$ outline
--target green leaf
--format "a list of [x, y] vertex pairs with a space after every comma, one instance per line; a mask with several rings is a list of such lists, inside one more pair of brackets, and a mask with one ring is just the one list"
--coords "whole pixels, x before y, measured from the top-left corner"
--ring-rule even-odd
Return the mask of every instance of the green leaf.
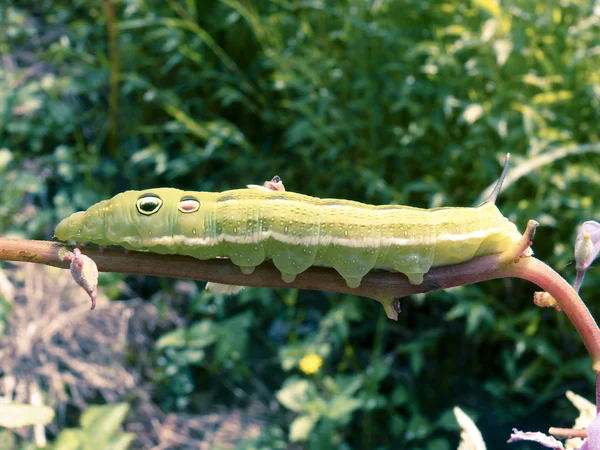
[[245, 353], [249, 336], [248, 329], [252, 324], [254, 316], [250, 310], [237, 315], [218, 324], [217, 328], [214, 335], [216, 339], [216, 343], [214, 355], [215, 362], [219, 364], [228, 359], [236, 361], [241, 359]]
[[473, 0], [474, 5], [494, 17], [500, 17], [502, 11], [498, 0]]
[[289, 438], [291, 442], [303, 441], [307, 440], [315, 424], [316, 423], [314, 419], [307, 415], [303, 415], [296, 418], [290, 425]]
[[132, 442], [136, 440], [136, 434], [129, 432], [127, 433], [122, 433], [112, 439], [106, 448], [106, 450], [127, 450], [130, 446]]
[[217, 340], [217, 336], [214, 322], [209, 320], [202, 320], [189, 328], [188, 335], [188, 346], [192, 348], [204, 348], [212, 344]]
[[183, 348], [187, 347], [186, 332], [186, 328], [179, 328], [161, 336], [156, 343], [156, 348], [160, 350], [169, 347]]
[[479, 104], [471, 104], [466, 107], [461, 116], [461, 120], [465, 122], [470, 125], [477, 121], [483, 115], [484, 111], [483, 107]]
[[414, 415], [411, 419], [407, 427], [406, 436], [407, 440], [417, 440], [422, 439], [428, 436], [432, 431], [432, 427], [430, 423], [424, 416], [418, 415]]
[[11, 431], [6, 430], [2, 430], [1, 432], [0, 430], [0, 448], [5, 449], [13, 449], [15, 444], [15, 440], [13, 435]]
[[451, 447], [449, 443], [446, 439], [440, 438], [434, 438], [436, 439], [432, 439], [428, 440], [427, 445], [427, 450], [449, 450], [452, 448]]
[[334, 381], [337, 389], [336, 393], [349, 397], [359, 390], [364, 384], [364, 379], [362, 375], [348, 375], [340, 374], [335, 377]]
[[381, 361], [383, 360], [378, 360], [370, 366], [367, 370], [367, 375], [369, 379], [369, 383], [373, 385], [377, 385], [383, 380], [387, 377], [391, 369], [391, 365], [387, 362]]
[[92, 406], [83, 412], [80, 421], [86, 435], [94, 444], [94, 448], [104, 449], [106, 444], [119, 429], [129, 410], [129, 405], [125, 403], [100, 406]]
[[0, 171], [1, 171], [10, 163], [13, 158], [13, 156], [10, 150], [6, 148], [0, 148]]
[[404, 404], [408, 402], [409, 398], [409, 393], [407, 388], [403, 385], [398, 385], [393, 391], [391, 395], [391, 401], [393, 406], [399, 406]]
[[329, 402], [329, 406], [325, 414], [326, 417], [336, 420], [338, 420], [351, 413], [362, 406], [363, 402], [359, 399], [343, 396], [336, 396]]
[[414, 374], [418, 374], [421, 372], [423, 365], [424, 360], [423, 359], [423, 350], [414, 350], [410, 352], [409, 357], [411, 369]]
[[46, 425], [51, 422], [54, 417], [54, 411], [52, 408], [45, 406], [38, 406], [23, 404], [0, 404], [0, 426], [8, 428], [15, 428], [39, 424]]
[[393, 414], [390, 418], [389, 428], [388, 428], [390, 432], [393, 437], [397, 438], [403, 435], [405, 431], [406, 425], [406, 419], [398, 414]]
[[87, 450], [85, 444], [88, 438], [82, 430], [76, 429], [66, 429], [61, 431], [54, 443], [54, 450]]
[[295, 412], [301, 412], [305, 411], [309, 401], [310, 393], [314, 390], [314, 386], [308, 380], [294, 379], [286, 381], [283, 388], [276, 393], [277, 400], [285, 407]]
[[280, 362], [281, 366], [284, 371], [288, 371], [292, 369], [297, 366], [298, 362], [307, 354], [308, 350], [312, 344], [311, 342], [303, 342], [301, 343], [292, 344], [284, 347], [280, 347], [279, 352], [278, 358]]
[[480, 329], [484, 323], [493, 323], [493, 313], [486, 305], [482, 303], [477, 302], [472, 304], [471, 308], [467, 317], [466, 328], [466, 334], [470, 336]]

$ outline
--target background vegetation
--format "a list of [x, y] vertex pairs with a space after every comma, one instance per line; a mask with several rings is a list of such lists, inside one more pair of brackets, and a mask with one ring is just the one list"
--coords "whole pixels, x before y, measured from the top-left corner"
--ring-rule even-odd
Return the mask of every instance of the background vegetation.
[[[123, 190], [165, 185], [194, 190], [224, 190], [281, 176], [288, 190], [319, 196], [428, 207], [474, 205], [481, 191], [496, 179], [507, 151], [525, 175], [502, 194], [498, 205], [522, 230], [530, 217], [541, 222], [534, 247], [537, 255], [569, 278], [573, 276], [572, 245], [579, 223], [600, 217], [596, 202], [599, 173], [600, 67], [600, 10], [592, 1], [396, 0], [102, 0], [0, 0], [0, 235], [49, 239], [59, 219]], [[138, 437], [130, 448], [406, 448], [440, 450], [456, 448], [459, 434], [450, 410], [458, 404], [476, 418], [490, 449], [503, 448], [513, 426], [532, 430], [571, 425], [574, 412], [563, 397], [567, 388], [591, 398], [594, 384], [588, 357], [572, 326], [559, 312], [534, 308], [531, 285], [513, 280], [496, 281], [405, 299], [398, 323], [389, 322], [378, 304], [358, 298], [310, 291], [249, 289], [234, 298], [207, 294], [200, 283], [107, 274], [101, 279], [105, 299], [117, 301], [90, 314], [80, 292], [58, 287], [61, 275], [4, 264], [0, 293], [0, 370], [5, 398], [29, 400], [32, 387], [39, 388], [44, 402], [59, 411], [47, 434], [58, 450], [69, 439], [84, 439], [92, 419], [110, 415], [105, 433], [116, 433], [120, 422]], [[581, 294], [597, 318], [600, 313], [593, 296], [600, 284], [592, 269]], [[29, 431], [0, 433], [9, 444], [31, 449]], [[130, 413], [121, 404], [80, 415], [90, 404], [130, 403]], [[128, 448], [131, 434], [114, 435], [115, 448]], [[547, 164], [533, 169], [530, 162], [541, 155], [555, 155]], [[69, 427], [80, 431], [59, 434]]]

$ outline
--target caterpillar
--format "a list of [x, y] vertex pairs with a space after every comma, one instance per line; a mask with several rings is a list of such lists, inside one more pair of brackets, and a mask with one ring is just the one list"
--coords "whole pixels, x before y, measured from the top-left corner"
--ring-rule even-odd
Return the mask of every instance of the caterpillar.
[[118, 245], [130, 250], [148, 250], [160, 254], [179, 254], [201, 259], [228, 257], [245, 274], [251, 274], [266, 258], [271, 260], [285, 282], [290, 282], [311, 266], [332, 267], [343, 277], [350, 288], [357, 288], [366, 274], [373, 269], [401, 272], [413, 285], [422, 283], [423, 277], [431, 268], [461, 263], [482, 256], [505, 252], [518, 244], [521, 236], [516, 226], [503, 216], [494, 204], [509, 164], [505, 164], [503, 173], [489, 200], [476, 207], [447, 207], [428, 209], [397, 205], [376, 206], [347, 200], [317, 198], [283, 190], [275, 184], [220, 192], [195, 192], [169, 188], [159, 188], [140, 191], [127, 191], [93, 205], [86, 212], [77, 212], [59, 223], [54, 236], [63, 241], [91, 242], [101, 246]]

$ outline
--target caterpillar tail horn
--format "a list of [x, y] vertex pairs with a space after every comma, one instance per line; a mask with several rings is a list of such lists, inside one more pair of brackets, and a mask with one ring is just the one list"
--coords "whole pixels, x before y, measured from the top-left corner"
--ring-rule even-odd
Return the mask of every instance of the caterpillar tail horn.
[[486, 201], [487, 202], [495, 203], [499, 195], [504, 181], [507, 174], [510, 160], [510, 153], [507, 153], [502, 173], [489, 197]]

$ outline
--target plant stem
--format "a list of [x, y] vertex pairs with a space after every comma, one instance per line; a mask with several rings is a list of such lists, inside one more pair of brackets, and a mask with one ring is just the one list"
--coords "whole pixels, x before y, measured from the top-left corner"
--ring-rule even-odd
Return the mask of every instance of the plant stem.
[[499, 271], [499, 275], [505, 277], [515, 277], [528, 280], [539, 286], [552, 296], [574, 325], [592, 358], [592, 367], [596, 372], [600, 372], [600, 330], [588, 309], [571, 285], [546, 264], [535, 258], [522, 258]]
[[597, 414], [600, 414], [600, 372], [597, 372], [596, 377], [596, 400]]

